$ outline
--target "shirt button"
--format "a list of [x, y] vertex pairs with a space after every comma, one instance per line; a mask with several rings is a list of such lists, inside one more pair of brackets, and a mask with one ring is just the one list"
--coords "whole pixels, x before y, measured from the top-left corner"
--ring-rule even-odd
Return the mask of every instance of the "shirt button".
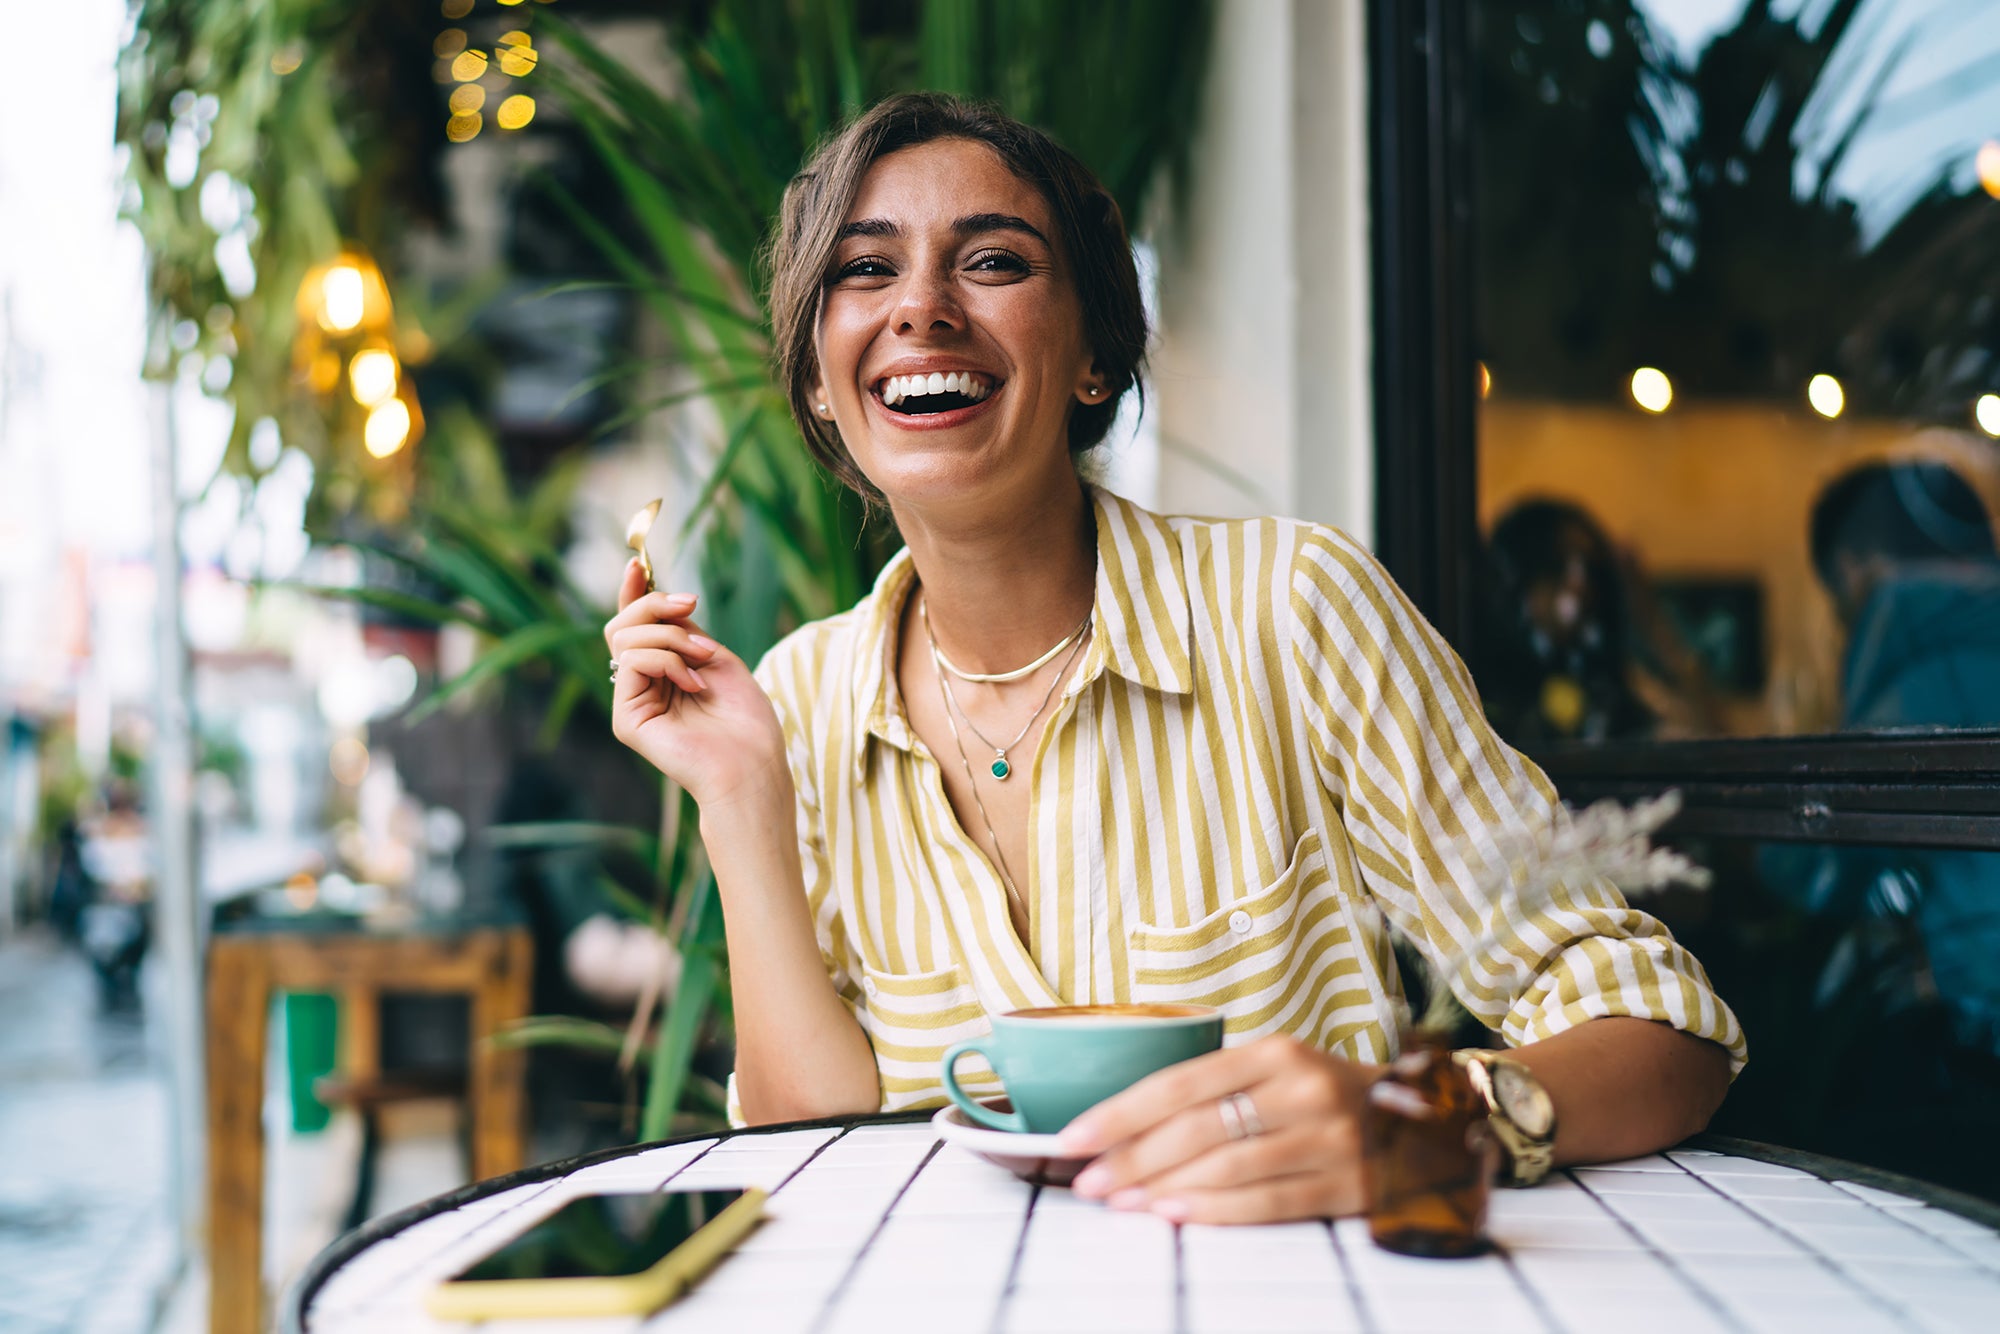
[[877, 995], [879, 990], [878, 984], [874, 978], [869, 977], [864, 979], [863, 984], [864, 991], [868, 996], [873, 997]]
[[1231, 914], [1228, 920], [1230, 929], [1240, 935], [1248, 934], [1251, 930], [1253, 924], [1251, 916], [1247, 911], [1239, 909]]

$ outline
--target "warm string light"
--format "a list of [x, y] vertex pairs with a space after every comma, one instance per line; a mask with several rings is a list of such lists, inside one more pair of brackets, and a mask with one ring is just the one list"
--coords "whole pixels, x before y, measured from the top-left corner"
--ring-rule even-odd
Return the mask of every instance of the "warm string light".
[[[456, 85], [447, 100], [450, 114], [445, 128], [447, 140], [455, 144], [470, 142], [484, 130], [488, 94], [504, 91], [506, 81], [527, 78], [539, 65], [539, 52], [526, 28], [510, 29], [499, 36], [490, 52], [470, 47], [466, 29], [451, 26], [438, 33], [431, 48], [437, 58], [436, 77], [439, 84]], [[533, 122], [538, 108], [535, 99], [525, 92], [506, 94], [492, 114], [494, 124], [503, 131], [518, 131]], [[441, 10], [447, 19], [463, 18], [471, 11], [471, 4], [446, 1]], [[513, 5], [524, 0], [503, 0]]]
[[1844, 409], [1845, 402], [1843, 389], [1839, 381], [1831, 375], [1822, 373], [1813, 376], [1807, 385], [1807, 399], [1813, 410], [1823, 417], [1830, 420], [1838, 417]]
[[1991, 437], [2000, 438], [2000, 394], [1989, 393], [1979, 396], [1974, 405], [1974, 419], [1979, 428]]
[[351, 248], [309, 271], [301, 282], [295, 301], [297, 332], [292, 361], [300, 381], [324, 400], [332, 398], [343, 381], [354, 402], [362, 409], [360, 441], [368, 455], [382, 460], [411, 445], [423, 435], [423, 415], [397, 352], [394, 314], [386, 283], [374, 262], [358, 248]]
[[1636, 404], [1646, 411], [1655, 414], [1664, 413], [1673, 401], [1673, 388], [1668, 376], [1661, 370], [1651, 367], [1641, 367], [1634, 371], [1630, 380], [1630, 392]]
[[1975, 171], [1982, 189], [1995, 199], [2000, 199], [2000, 140], [1989, 140], [1982, 144], [1975, 156]]

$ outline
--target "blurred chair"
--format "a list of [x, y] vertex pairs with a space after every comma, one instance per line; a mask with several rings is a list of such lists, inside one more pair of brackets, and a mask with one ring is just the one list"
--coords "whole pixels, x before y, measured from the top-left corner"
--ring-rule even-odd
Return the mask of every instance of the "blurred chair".
[[464, 1092], [469, 1107], [472, 1175], [479, 1180], [517, 1170], [524, 1160], [524, 1071], [521, 1052], [503, 1050], [488, 1040], [529, 1011], [533, 948], [528, 930], [517, 922], [422, 918], [398, 930], [373, 930], [350, 918], [248, 918], [219, 927], [210, 945], [207, 987], [210, 1327], [214, 1334], [253, 1334], [261, 1328], [264, 1141], [262, 1110], [272, 997], [282, 991], [320, 991], [340, 995], [345, 1010], [341, 1084], [367, 1116], [410, 1090], [382, 1077], [379, 1009], [382, 993], [460, 993], [469, 999], [470, 1021]]

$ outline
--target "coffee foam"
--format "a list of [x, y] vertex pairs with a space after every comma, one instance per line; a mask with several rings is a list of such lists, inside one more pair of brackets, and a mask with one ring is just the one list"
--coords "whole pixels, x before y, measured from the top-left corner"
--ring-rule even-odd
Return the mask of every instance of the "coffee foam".
[[1210, 1007], [1188, 1004], [1106, 1003], [1097, 1004], [1031, 1008], [1007, 1012], [1003, 1017], [1017, 1019], [1058, 1020], [1093, 1019], [1097, 1020], [1198, 1019], [1213, 1017], [1219, 1012]]

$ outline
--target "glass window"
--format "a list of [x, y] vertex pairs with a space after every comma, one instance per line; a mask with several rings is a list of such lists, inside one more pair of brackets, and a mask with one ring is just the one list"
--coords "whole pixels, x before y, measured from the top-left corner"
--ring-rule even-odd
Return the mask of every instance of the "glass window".
[[1750, 1061], [1711, 1129], [1866, 1162], [2000, 1198], [2000, 1140], [1994, 1136], [1994, 1107], [2000, 1103], [2000, 851], [1778, 844], [1731, 838], [1683, 838], [1680, 849], [1712, 870], [1714, 882], [1705, 892], [1677, 890], [1640, 903], [1661, 917], [1702, 962], [1749, 1035]]
[[1985, 0], [1486, 0], [1471, 9], [1477, 351], [1480, 361], [1478, 509], [1483, 547], [1471, 663], [1494, 723], [1515, 742], [1780, 735], [1856, 729], [2000, 727], [2000, 568], [1993, 527], [2000, 500], [2000, 33]]

